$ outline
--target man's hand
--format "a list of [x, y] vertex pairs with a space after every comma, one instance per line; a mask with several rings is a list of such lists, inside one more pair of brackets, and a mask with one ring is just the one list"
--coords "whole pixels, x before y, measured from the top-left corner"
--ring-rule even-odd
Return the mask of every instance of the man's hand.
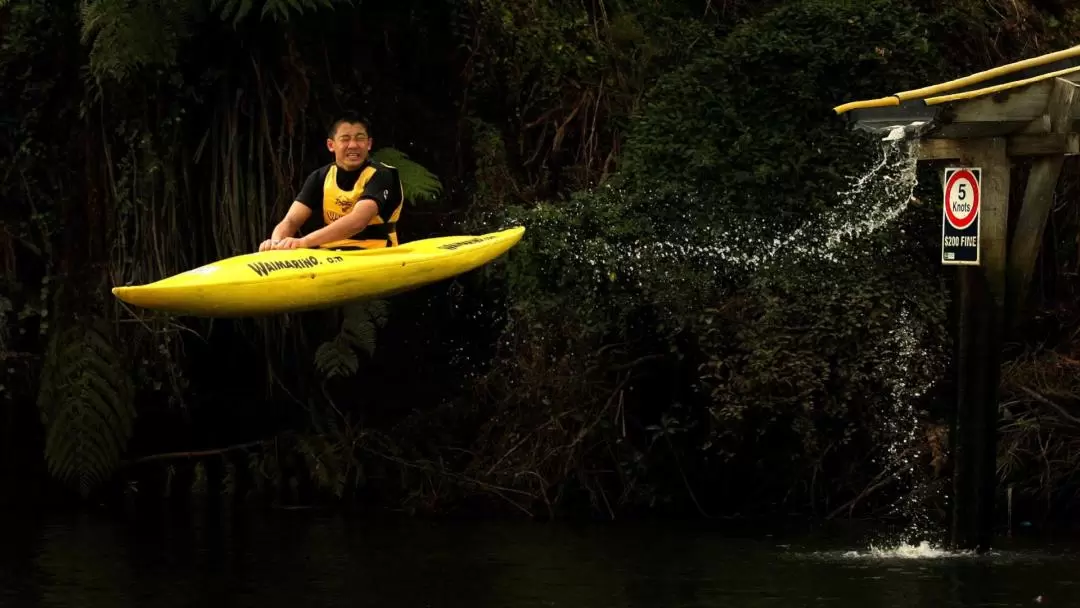
[[[296, 234], [297, 230], [307, 221], [311, 214], [311, 209], [299, 201], [294, 201], [284, 218], [275, 227], [270, 238], [262, 242], [259, 246], [259, 252], [277, 249], [289, 249], [310, 247], [306, 240], [285, 236]], [[297, 242], [302, 240], [303, 244]]]
[[296, 249], [301, 248], [309, 248], [310, 246], [305, 238], [287, 237], [279, 240], [269, 239], [262, 242], [259, 247], [259, 251]]
[[308, 246], [306, 238], [302, 238], [286, 237], [272, 245], [271, 249], [278, 250], [282, 250], [303, 248], [307, 248]]

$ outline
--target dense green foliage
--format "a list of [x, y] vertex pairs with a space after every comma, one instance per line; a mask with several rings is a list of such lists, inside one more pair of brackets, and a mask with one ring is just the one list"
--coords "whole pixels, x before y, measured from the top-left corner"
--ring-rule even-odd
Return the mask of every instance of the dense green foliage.
[[[933, 213], [912, 213], [880, 235], [846, 244], [840, 263], [797, 259], [746, 271], [728, 255], [694, 256], [688, 249], [730, 243], [733, 253], [759, 253], [764, 245], [837, 206], [848, 181], [863, 171], [875, 148], [825, 120], [835, 100], [855, 97], [860, 92], [925, 82], [942, 73], [941, 62], [929, 46], [926, 17], [898, 10], [894, 3], [809, 2], [781, 8], [728, 34], [658, 80], [629, 132], [616, 187], [582, 194], [569, 203], [537, 209], [528, 219], [530, 241], [512, 261], [513, 299], [537, 330], [529, 339], [540, 342], [556, 321], [565, 328], [575, 354], [598, 350], [608, 343], [630, 343], [629, 360], [646, 353], [678, 352], [682, 367], [699, 362], [708, 399], [693, 398], [696, 407], [642, 411], [641, 427], [658, 418], [682, 429], [696, 429], [679, 448], [714, 462], [701, 474], [722, 479], [720, 463], [736, 461], [735, 477], [769, 461], [769, 496], [829, 496], [809, 486], [846, 475], [851, 461], [898, 438], [876, 433], [897, 410], [890, 382], [929, 384], [944, 374], [946, 300], [934, 275]], [[903, 322], [913, 325], [914, 339], [934, 354], [911, 368], [889, 369], [904, 364], [907, 345], [891, 337]], [[920, 238], [884, 250], [905, 229]], [[650, 438], [646, 432], [626, 457], [639, 457]], [[855, 221], [856, 213], [830, 216], [827, 225]], [[845, 36], [821, 34], [833, 27], [849, 30], [851, 22], [861, 26]], [[519, 368], [513, 351], [506, 361], [507, 373]], [[871, 51], [887, 43], [896, 49], [882, 55]], [[911, 33], [897, 41], [895, 31]]]
[[[937, 259], [936, 177], [903, 155], [849, 131], [831, 112], [836, 103], [912, 88], [1064, 46], [1080, 28], [1080, 15], [1013, 2], [937, 4], [913, 0], [724, 2], [668, 1], [410, 0], [392, 7], [353, 0], [12, 1], [0, 3], [0, 182], [8, 200], [0, 210], [0, 393], [12, 409], [37, 400], [38, 416], [0, 418], [0, 455], [43, 464], [13, 475], [47, 474], [86, 496], [198, 491], [293, 502], [333, 499], [418, 511], [502, 509], [537, 515], [584, 512], [613, 517], [652, 508], [712, 514], [737, 512], [880, 513], [907, 491], [932, 496], [942, 481], [951, 353], [949, 287]], [[285, 210], [306, 174], [325, 161], [325, 126], [344, 109], [371, 116], [377, 157], [401, 168], [408, 201], [401, 229], [406, 238], [525, 224], [528, 236], [505, 260], [461, 278], [389, 300], [318, 313], [216, 323], [129, 310], [109, 297], [110, 284], [148, 281], [257, 246]], [[1036, 305], [1056, 313], [1021, 327], [1022, 342], [1045, 350], [1013, 353], [1004, 376], [1002, 476], [1027, 494], [1071, 504], [1073, 441], [1043, 442], [1043, 431], [1076, 422], [1071, 331], [1080, 319], [1072, 304], [1076, 212], [1065, 207], [1055, 214]], [[871, 227], [857, 222], [869, 212], [889, 216]], [[880, 177], [876, 190], [854, 181], [868, 174]]]

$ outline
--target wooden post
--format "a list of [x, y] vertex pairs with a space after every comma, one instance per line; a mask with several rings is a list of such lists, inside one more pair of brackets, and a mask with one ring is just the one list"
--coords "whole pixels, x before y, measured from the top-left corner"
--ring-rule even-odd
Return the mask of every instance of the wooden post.
[[[1054, 138], [1071, 138], [1072, 122], [1080, 101], [1077, 84], [1058, 78], [1046, 104], [1047, 117], [1039, 122], [1051, 129], [1043, 144], [1011, 138], [928, 141], [925, 156], [958, 157], [964, 165], [982, 167], [982, 190], [981, 267], [958, 267], [959, 330], [957, 349], [957, 400], [953, 423], [953, 499], [950, 543], [957, 549], [981, 552], [991, 549], [995, 521], [997, 433], [1002, 338], [1022, 310], [1040, 247], [1044, 228], [1052, 206], [1054, 192], [1065, 154], [1076, 154], [1069, 139], [1057, 154], [1052, 148]], [[1026, 152], [1034, 157], [1014, 235], [1008, 243], [1010, 157]]]
[[993, 535], [998, 411], [998, 387], [1000, 379], [1001, 344], [1006, 296], [1006, 248], [1010, 174], [1010, 165], [1005, 138], [965, 141], [962, 156], [964, 164], [982, 168], [981, 266], [958, 267], [959, 333], [957, 347], [957, 402], [950, 436], [953, 456], [953, 497], [951, 531], [951, 544], [959, 550], [989, 551]]
[[[1010, 251], [1008, 269], [1008, 297], [1006, 313], [1009, 326], [1013, 325], [1022, 311], [1040, 247], [1046, 222], [1053, 204], [1053, 196], [1064, 159], [1063, 155], [1053, 154], [1034, 159], [1030, 172]], [[1050, 132], [1056, 135], [1066, 135], [1071, 130], [1072, 118], [1080, 101], [1077, 84], [1059, 78], [1055, 80], [1046, 108]]]
[[[978, 90], [960, 90], [972, 83], [958, 80], [836, 107], [838, 113], [854, 112], [855, 124], [874, 133], [888, 133], [920, 122], [920, 160], [956, 160], [963, 166], [981, 168], [980, 266], [966, 266], [967, 256], [950, 260], [957, 264], [959, 329], [956, 356], [957, 389], [952, 428], [953, 497], [950, 540], [954, 548], [981, 551], [990, 549], [995, 521], [997, 431], [1001, 352], [1004, 335], [1021, 318], [1064, 156], [1080, 154], [1080, 134], [1075, 126], [1080, 117], [1080, 68], [1066, 62], [1043, 64], [1043, 73], [992, 84], [980, 77]], [[1012, 242], [1008, 244], [1010, 158], [1031, 157], [1033, 162]], [[952, 239], [952, 253], [966, 252]], [[1066, 53], [1070, 58], [1080, 55], [1079, 46]]]

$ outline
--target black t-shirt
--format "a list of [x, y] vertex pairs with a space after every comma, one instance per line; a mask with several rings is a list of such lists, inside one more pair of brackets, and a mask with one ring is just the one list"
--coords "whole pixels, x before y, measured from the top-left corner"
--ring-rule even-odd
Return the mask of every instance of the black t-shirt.
[[[382, 163], [372, 161], [368, 159], [359, 169], [349, 171], [338, 167], [336, 174], [337, 186], [343, 190], [348, 191], [354, 187], [362, 171], [369, 166], [375, 167], [376, 171], [365, 185], [360, 200], [369, 198], [377, 202], [378, 214], [384, 222], [388, 222], [394, 211], [402, 201], [402, 194], [397, 170]], [[295, 200], [299, 201], [310, 208], [315, 216], [321, 217], [323, 197], [323, 185], [333, 162], [314, 171], [308, 176]]]

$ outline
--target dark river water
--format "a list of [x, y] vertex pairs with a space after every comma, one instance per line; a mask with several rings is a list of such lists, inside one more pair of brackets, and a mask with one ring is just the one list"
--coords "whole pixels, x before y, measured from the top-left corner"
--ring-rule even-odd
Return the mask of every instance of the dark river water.
[[150, 606], [248, 606], [266, 608], [309, 606], [511, 608], [852, 606], [869, 607], [1080, 606], [1080, 545], [1026, 541], [981, 558], [920, 550], [875, 552], [855, 539], [817, 534], [712, 528], [690, 523], [621, 523], [606, 525], [397, 521], [369, 521], [301, 512], [279, 512], [242, 517], [143, 517], [138, 521], [89, 514], [25, 521], [8, 516], [0, 527], [0, 606], [57, 606], [87, 608]]

